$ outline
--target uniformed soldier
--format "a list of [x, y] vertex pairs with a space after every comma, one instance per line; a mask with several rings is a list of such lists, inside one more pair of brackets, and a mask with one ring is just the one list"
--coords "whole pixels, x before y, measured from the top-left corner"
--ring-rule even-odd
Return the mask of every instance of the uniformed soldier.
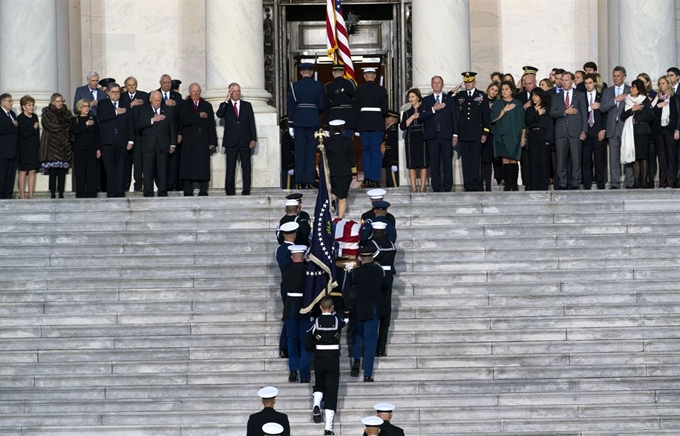
[[295, 184], [294, 173], [295, 164], [294, 157], [294, 141], [292, 136], [290, 135], [288, 127], [288, 118], [286, 114], [279, 119], [281, 148], [281, 185], [282, 189], [293, 189]]
[[345, 324], [342, 318], [336, 314], [332, 297], [326, 296], [321, 299], [319, 305], [322, 314], [314, 322], [308, 333], [306, 344], [311, 347], [307, 350], [314, 353], [315, 384], [313, 390], [313, 406], [312, 413], [314, 422], [318, 423], [322, 421], [321, 412], [323, 400], [324, 419], [324, 435], [334, 435], [333, 428], [334, 415], [337, 409], [337, 399], [340, 374], [339, 362], [340, 352], [341, 331]]
[[[362, 226], [366, 220], [375, 218], [375, 211], [373, 207], [373, 202], [378, 201], [382, 201], [387, 191], [381, 188], [378, 188], [367, 191], [367, 194], [371, 203], [372, 207], [371, 209], [362, 214], [361, 219]], [[386, 219], [394, 226], [396, 226], [396, 221], [393, 215], [388, 212], [386, 215]]]
[[[395, 405], [390, 403], [379, 403], [374, 405], [375, 411], [376, 409], [377, 417], [383, 420], [383, 424], [380, 424], [380, 436], [404, 436], [404, 431], [400, 428], [391, 424], [391, 420], [393, 416], [393, 410], [395, 409]], [[368, 435], [365, 431], [364, 436]]]
[[378, 320], [385, 313], [380, 293], [384, 275], [383, 268], [373, 262], [374, 245], [368, 245], [360, 248], [359, 252], [361, 265], [351, 271], [349, 278], [351, 285], [346, 291], [345, 301], [351, 301], [350, 308], [350, 318], [354, 324], [352, 331], [352, 355], [354, 359], [351, 369], [350, 376], [358, 378], [361, 367], [361, 361], [363, 356], [364, 382], [373, 382], [373, 368], [378, 336]]
[[385, 126], [384, 119], [388, 110], [388, 98], [386, 89], [382, 86], [375, 83], [377, 68], [363, 68], [366, 83], [357, 87], [353, 105], [357, 122], [356, 129], [360, 134], [362, 149], [362, 161], [364, 173], [364, 181], [362, 187], [375, 188], [379, 186], [382, 166], [382, 154], [380, 149]]
[[382, 166], [385, 170], [386, 187], [399, 187], [399, 175], [398, 171], [399, 165], [399, 113], [393, 110], [389, 110], [386, 119], [386, 126], [384, 143], [385, 145]]
[[315, 176], [317, 143], [313, 135], [319, 128], [319, 114], [323, 113], [326, 105], [326, 96], [323, 86], [312, 78], [314, 67], [313, 63], [300, 63], [300, 70], [301, 79], [289, 85], [287, 100], [288, 108], [287, 112], [289, 117], [288, 124], [290, 135], [294, 137], [295, 151], [295, 179], [299, 189], [309, 189], [314, 182]]
[[331, 120], [329, 123], [330, 135], [324, 142], [330, 176], [331, 192], [333, 201], [337, 203], [337, 213], [338, 217], [343, 218], [345, 213], [347, 202], [348, 193], [352, 182], [357, 176], [356, 158], [354, 148], [351, 139], [347, 137], [343, 134], [345, 121], [341, 120]]
[[283, 428], [284, 427], [279, 424], [275, 423], [266, 423], [266, 424], [262, 426], [262, 431], [264, 432], [264, 436], [279, 436], [283, 434]]
[[464, 185], [465, 192], [484, 190], [481, 175], [481, 152], [482, 146], [486, 141], [490, 131], [490, 108], [487, 96], [483, 91], [476, 89], [476, 72], [462, 72], [465, 90], [458, 93], [454, 99], [458, 113], [459, 124], [458, 141], [458, 149], [461, 156]]
[[282, 428], [279, 433], [273, 433], [285, 436], [290, 436], [290, 428], [288, 418], [286, 414], [276, 411], [274, 407], [278, 393], [278, 389], [270, 386], [262, 388], [258, 392], [258, 396], [260, 396], [263, 407], [264, 406], [263, 410], [254, 414], [250, 415], [247, 425], [247, 436], [260, 436], [264, 425], [268, 423], [278, 423]]
[[307, 246], [301, 245], [292, 245], [287, 248], [290, 250], [292, 263], [282, 271], [282, 283], [287, 292], [283, 313], [286, 325], [288, 344], [289, 382], [309, 383], [311, 374], [310, 366], [311, 358], [304, 346], [305, 335], [310, 326], [310, 320], [309, 315], [300, 313], [305, 288], [307, 268], [304, 258]]
[[373, 232], [368, 244], [373, 244], [376, 250], [373, 255], [374, 261], [382, 267], [385, 273], [382, 284], [381, 291], [381, 295], [385, 312], [379, 320], [378, 340], [376, 356], [386, 356], [386, 347], [388, 332], [391, 320], [391, 300], [394, 276], [396, 272], [394, 265], [397, 250], [393, 242], [389, 240], [385, 233], [388, 223], [380, 221], [372, 222]]
[[380, 221], [387, 224], [385, 232], [391, 242], [396, 242], [397, 236], [396, 226], [392, 225], [387, 217], [388, 209], [391, 205], [389, 202], [379, 200], [373, 202], [374, 218], [366, 219], [363, 223], [360, 234], [360, 244], [363, 245], [368, 241], [373, 233], [373, 224]]
[[301, 202], [302, 194], [298, 193], [294, 193], [286, 196], [285, 209], [285, 215], [280, 220], [276, 233], [277, 240], [280, 245], [283, 241], [283, 237], [280, 232], [280, 226], [287, 222], [297, 222], [300, 226], [297, 232], [296, 241], [295, 243], [299, 245], [309, 245], [309, 235], [311, 232], [310, 217], [308, 213], [302, 210]]
[[[279, 231], [283, 238], [283, 242], [275, 249], [275, 258], [282, 274], [285, 268], [291, 264], [292, 262], [288, 247], [295, 244], [295, 241], [299, 224], [293, 221], [284, 223], [280, 226]], [[288, 356], [286, 323], [283, 323], [279, 345], [279, 356], [282, 358], [287, 358]], [[285, 305], [286, 294], [287, 294], [282, 281], [280, 285], [280, 290], [282, 301]]]
[[383, 423], [382, 419], [376, 416], [369, 416], [371, 417], [366, 417], [362, 419], [362, 423], [365, 427], [364, 434], [368, 436], [377, 436], [381, 431], [381, 427]]
[[340, 316], [344, 318], [348, 317], [342, 295], [343, 290], [347, 282], [346, 277], [347, 271], [351, 271], [353, 267], [358, 266], [358, 252], [360, 237], [360, 227], [359, 223], [353, 220], [336, 218], [333, 220], [334, 236], [334, 240], [337, 245], [335, 263], [336, 279], [338, 286], [329, 294], [333, 299], [336, 312]]
[[345, 121], [345, 128], [344, 135], [352, 139], [356, 125], [354, 113], [352, 105], [356, 88], [355, 82], [349, 79], [343, 78], [345, 66], [340, 64], [335, 64], [332, 70], [333, 80], [325, 85], [325, 92], [329, 103], [326, 107], [324, 117], [327, 123], [331, 120], [341, 120]]

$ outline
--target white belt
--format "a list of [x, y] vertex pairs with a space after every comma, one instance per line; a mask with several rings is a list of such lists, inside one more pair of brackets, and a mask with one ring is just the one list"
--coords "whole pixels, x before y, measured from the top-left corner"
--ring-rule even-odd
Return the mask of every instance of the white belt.
[[316, 345], [316, 350], [339, 350], [339, 345]]
[[362, 109], [361, 107], [361, 112], [379, 112], [383, 111], [379, 108], [375, 107], [363, 107]]
[[303, 293], [287, 293], [287, 296], [292, 297], [303, 297]]
[[382, 266], [381, 264], [382, 269], [386, 271], [390, 271], [392, 270], [392, 266]]

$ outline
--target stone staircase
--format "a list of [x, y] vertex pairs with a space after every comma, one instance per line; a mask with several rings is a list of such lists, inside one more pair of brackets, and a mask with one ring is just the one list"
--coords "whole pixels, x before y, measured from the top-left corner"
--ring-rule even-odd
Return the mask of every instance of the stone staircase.
[[[344, 349], [336, 435], [361, 435], [360, 421], [378, 400], [397, 403], [394, 422], [410, 436], [443, 435], [679, 435], [680, 426], [680, 192], [670, 190], [410, 195], [403, 187], [388, 193], [399, 231], [393, 326], [387, 357], [376, 359], [375, 384], [349, 378], [349, 360]], [[282, 190], [258, 190], [250, 197], [186, 198], [4, 201], [0, 203], [0, 436], [167, 435], [244, 435], [247, 416], [260, 408], [256, 391], [266, 384], [280, 388], [277, 409], [289, 414], [294, 436], [321, 435], [323, 426], [310, 422], [311, 385], [287, 383], [287, 361], [277, 358], [281, 308], [273, 231], [282, 213]], [[357, 218], [369, 205], [362, 190], [351, 192], [349, 218]], [[305, 194], [304, 208], [313, 213], [314, 196]]]

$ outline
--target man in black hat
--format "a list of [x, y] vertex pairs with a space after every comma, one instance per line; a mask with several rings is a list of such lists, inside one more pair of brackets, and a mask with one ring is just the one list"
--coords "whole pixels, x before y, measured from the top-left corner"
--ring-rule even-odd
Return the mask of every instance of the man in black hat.
[[384, 143], [385, 143], [382, 166], [385, 170], [386, 180], [386, 187], [399, 187], [399, 112], [392, 110], [388, 110], [385, 120], [386, 125], [385, 138]]
[[326, 110], [324, 116], [326, 123], [332, 120], [341, 120], [345, 121], [344, 128], [344, 135], [351, 138], [354, 133], [356, 125], [352, 105], [356, 88], [355, 83], [351, 80], [343, 78], [344, 74], [345, 66], [341, 64], [335, 64], [332, 70], [333, 80], [325, 85], [325, 90], [329, 104], [326, 106]]
[[481, 167], [481, 147], [486, 141], [490, 131], [490, 109], [488, 99], [483, 91], [476, 89], [476, 73], [469, 71], [462, 73], [465, 90], [458, 93], [454, 99], [458, 113], [459, 126], [458, 139], [458, 149], [461, 156], [464, 187], [465, 192], [484, 190], [480, 171]]
[[288, 123], [290, 134], [294, 137], [295, 149], [295, 169], [294, 173], [298, 189], [309, 189], [314, 182], [316, 173], [316, 157], [317, 143], [313, 135], [319, 128], [319, 114], [323, 113], [326, 105], [326, 96], [323, 86], [313, 78], [314, 70], [314, 64], [305, 62], [300, 64], [300, 71], [301, 79], [293, 83], [288, 87], [287, 104], [289, 118]]
[[385, 127], [384, 120], [388, 110], [388, 98], [386, 89], [375, 82], [377, 75], [377, 68], [373, 67], [363, 68], [364, 76], [366, 83], [357, 87], [353, 104], [357, 122], [356, 129], [360, 134], [362, 149], [362, 162], [364, 174], [364, 181], [361, 187], [374, 188], [379, 187], [382, 165], [382, 154], [380, 150]]

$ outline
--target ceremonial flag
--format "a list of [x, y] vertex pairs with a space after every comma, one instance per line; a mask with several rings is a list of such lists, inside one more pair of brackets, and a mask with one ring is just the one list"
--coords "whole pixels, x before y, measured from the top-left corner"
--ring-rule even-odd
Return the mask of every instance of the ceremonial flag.
[[335, 256], [334, 241], [331, 227], [331, 204], [329, 196], [326, 155], [322, 144], [318, 148], [321, 155], [319, 161], [319, 184], [311, 236], [311, 243], [308, 255], [306, 286], [303, 298], [303, 306], [299, 313], [309, 313], [321, 299], [337, 286], [335, 279]]
[[348, 38], [348, 34], [341, 6], [341, 0], [327, 0], [326, 22], [327, 38], [327, 54], [334, 62], [334, 64], [342, 64], [345, 66], [344, 77], [349, 78], [356, 82], [356, 76], [352, 61]]

